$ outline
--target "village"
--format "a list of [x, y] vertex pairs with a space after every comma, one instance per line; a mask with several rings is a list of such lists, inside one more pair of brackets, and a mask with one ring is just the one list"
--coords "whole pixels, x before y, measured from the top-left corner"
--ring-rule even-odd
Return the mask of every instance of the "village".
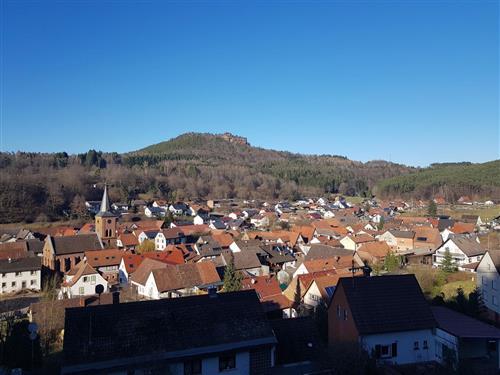
[[[2, 318], [12, 330], [3, 334], [3, 353], [9, 353], [9, 334], [13, 334], [14, 321], [23, 323], [39, 349], [25, 359], [21, 350], [10, 356], [11, 366], [35, 370], [57, 352], [64, 358], [55, 365], [63, 373], [151, 373], [208, 374], [229, 371], [240, 374], [294, 374], [342, 368], [339, 359], [350, 354], [355, 365], [393, 373], [455, 371], [468, 365], [485, 373], [500, 370], [499, 288], [500, 250], [498, 241], [500, 215], [496, 201], [475, 202], [464, 196], [456, 203], [464, 213], [457, 217], [438, 213], [451, 211], [444, 197], [437, 196], [429, 202], [383, 201], [374, 198], [357, 200], [336, 196], [274, 202], [229, 199], [181, 202], [135, 200], [128, 203], [110, 202], [105, 185], [101, 201], [86, 201], [88, 216], [94, 218], [78, 228], [66, 225], [32, 228], [1, 229], [0, 238], [0, 285]], [[352, 344], [362, 347], [362, 354]], [[488, 218], [476, 213], [485, 211]]]

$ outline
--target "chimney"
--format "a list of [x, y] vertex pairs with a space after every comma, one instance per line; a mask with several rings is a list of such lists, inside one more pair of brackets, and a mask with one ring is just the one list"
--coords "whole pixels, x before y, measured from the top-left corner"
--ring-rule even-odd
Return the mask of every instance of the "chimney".
[[112, 304], [114, 305], [118, 305], [120, 302], [120, 292], [118, 291], [114, 291], [112, 294]]

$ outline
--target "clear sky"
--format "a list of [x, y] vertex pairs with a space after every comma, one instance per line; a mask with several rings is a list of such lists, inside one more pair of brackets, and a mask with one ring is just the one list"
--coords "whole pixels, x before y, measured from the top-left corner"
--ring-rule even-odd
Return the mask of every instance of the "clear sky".
[[499, 4], [498, 0], [328, 1], [134, 1], [78, 0], [56, 1], [0, 0], [2, 37], [1, 128], [1, 150], [84, 152], [89, 149], [124, 152], [162, 141], [188, 131], [217, 132], [229, 131], [247, 137], [252, 145], [301, 153], [338, 154], [357, 160], [388, 159], [413, 165], [424, 165], [438, 161], [485, 161], [499, 158]]

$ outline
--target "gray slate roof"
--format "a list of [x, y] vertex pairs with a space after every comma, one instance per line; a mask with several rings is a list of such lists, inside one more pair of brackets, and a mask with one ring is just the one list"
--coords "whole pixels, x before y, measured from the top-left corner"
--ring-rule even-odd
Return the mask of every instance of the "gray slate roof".
[[342, 248], [333, 247], [328, 245], [318, 244], [312, 244], [307, 254], [303, 260], [307, 261], [319, 259], [325, 259], [334, 257], [339, 256], [354, 256], [354, 251]]
[[344, 290], [356, 327], [361, 335], [427, 329], [435, 328], [436, 323], [430, 307], [424, 296], [414, 275], [391, 275], [370, 277], [340, 278], [331, 303], [335, 302], [335, 295], [340, 289]]
[[28, 271], [32, 271], [41, 270], [41, 257], [35, 256], [23, 258], [16, 259], [12, 259], [9, 263], [9, 260], [0, 260], [0, 273], [7, 273]]
[[96, 233], [92, 233], [90, 234], [83, 234], [71, 236], [54, 237], [50, 236], [49, 239], [52, 243], [56, 255], [62, 255], [75, 253], [79, 253], [91, 250], [98, 250], [103, 248]]

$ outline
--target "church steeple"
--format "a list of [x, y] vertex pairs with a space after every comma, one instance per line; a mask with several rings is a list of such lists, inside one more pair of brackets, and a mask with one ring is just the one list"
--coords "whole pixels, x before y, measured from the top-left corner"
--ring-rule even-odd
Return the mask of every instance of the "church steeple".
[[104, 187], [104, 191], [102, 199], [100, 208], [100, 212], [106, 212], [110, 211], [110, 207], [107, 190], [107, 184], [105, 184]]
[[111, 212], [107, 189], [107, 185], [105, 183], [103, 195], [101, 203], [100, 210], [95, 217], [95, 229], [100, 238], [109, 245], [111, 239], [116, 238], [117, 220], [118, 216]]

